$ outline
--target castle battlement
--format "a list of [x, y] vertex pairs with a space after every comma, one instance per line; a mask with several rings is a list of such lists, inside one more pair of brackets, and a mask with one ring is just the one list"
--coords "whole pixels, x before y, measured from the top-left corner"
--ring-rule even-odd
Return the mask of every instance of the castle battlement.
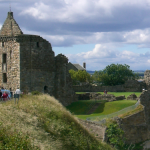
[[15, 36], [0, 36], [0, 42], [11, 41], [15, 41], [20, 42], [25, 41], [38, 42], [36, 41], [42, 42], [46, 42], [50, 43], [45, 39], [44, 39], [40, 36], [36, 35], [32, 35], [24, 34], [23, 35]]

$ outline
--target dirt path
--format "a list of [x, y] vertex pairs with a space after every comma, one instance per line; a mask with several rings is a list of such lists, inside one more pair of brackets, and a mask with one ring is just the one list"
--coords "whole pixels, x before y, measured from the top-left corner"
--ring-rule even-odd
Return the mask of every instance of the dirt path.
[[87, 115], [90, 115], [91, 114], [98, 108], [101, 103], [95, 103], [95, 104], [87, 113]]

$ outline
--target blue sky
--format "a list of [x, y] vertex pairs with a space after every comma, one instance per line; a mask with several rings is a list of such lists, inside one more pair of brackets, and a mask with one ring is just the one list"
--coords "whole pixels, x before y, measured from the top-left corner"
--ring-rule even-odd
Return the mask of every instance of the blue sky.
[[131, 70], [143, 70], [150, 69], [150, 4], [150, 0], [88, 0], [16, 0], [0, 0], [0, 27], [2, 26], [6, 18], [10, 3], [11, 3], [11, 9], [14, 13], [14, 17], [17, 22], [22, 30], [24, 34], [32, 34], [39, 35], [47, 40], [51, 43], [55, 55], [61, 53], [67, 56], [70, 62], [75, 63], [79, 63], [81, 66], [85, 61], [86, 63], [87, 70], [100, 70], [113, 63], [125, 64], [129, 65]]

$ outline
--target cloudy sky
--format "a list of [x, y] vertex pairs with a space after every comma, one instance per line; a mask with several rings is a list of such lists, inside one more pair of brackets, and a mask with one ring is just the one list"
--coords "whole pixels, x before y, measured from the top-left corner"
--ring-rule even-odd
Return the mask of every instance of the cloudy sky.
[[143, 70], [150, 69], [150, 0], [81, 0], [0, 0], [0, 27], [2, 26], [7, 16], [7, 12], [10, 10], [9, 6], [11, 2], [11, 9], [14, 13], [14, 17], [17, 22], [24, 33], [25, 34], [35, 34], [41, 36], [50, 42], [56, 55], [61, 53], [67, 56], [70, 62], [75, 63], [79, 63], [81, 66], [85, 61], [87, 66], [87, 70], [102, 70], [108, 65], [113, 63], [117, 64], [125, 64], [129, 65], [131, 70]]

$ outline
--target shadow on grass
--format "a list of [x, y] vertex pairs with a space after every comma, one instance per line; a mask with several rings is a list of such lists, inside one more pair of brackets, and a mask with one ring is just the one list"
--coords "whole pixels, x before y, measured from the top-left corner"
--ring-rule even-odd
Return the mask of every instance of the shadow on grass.
[[106, 101], [102, 102], [101, 101], [99, 107], [95, 110], [93, 114], [101, 113], [105, 110], [104, 109]]
[[98, 104], [99, 106], [95, 111], [94, 113], [100, 113], [104, 111], [104, 109], [106, 101], [98, 100], [97, 101], [93, 100], [80, 100], [76, 102], [74, 102], [70, 105], [66, 107], [73, 115], [87, 115], [87, 112], [92, 108], [95, 103], [100, 103], [100, 105]]

